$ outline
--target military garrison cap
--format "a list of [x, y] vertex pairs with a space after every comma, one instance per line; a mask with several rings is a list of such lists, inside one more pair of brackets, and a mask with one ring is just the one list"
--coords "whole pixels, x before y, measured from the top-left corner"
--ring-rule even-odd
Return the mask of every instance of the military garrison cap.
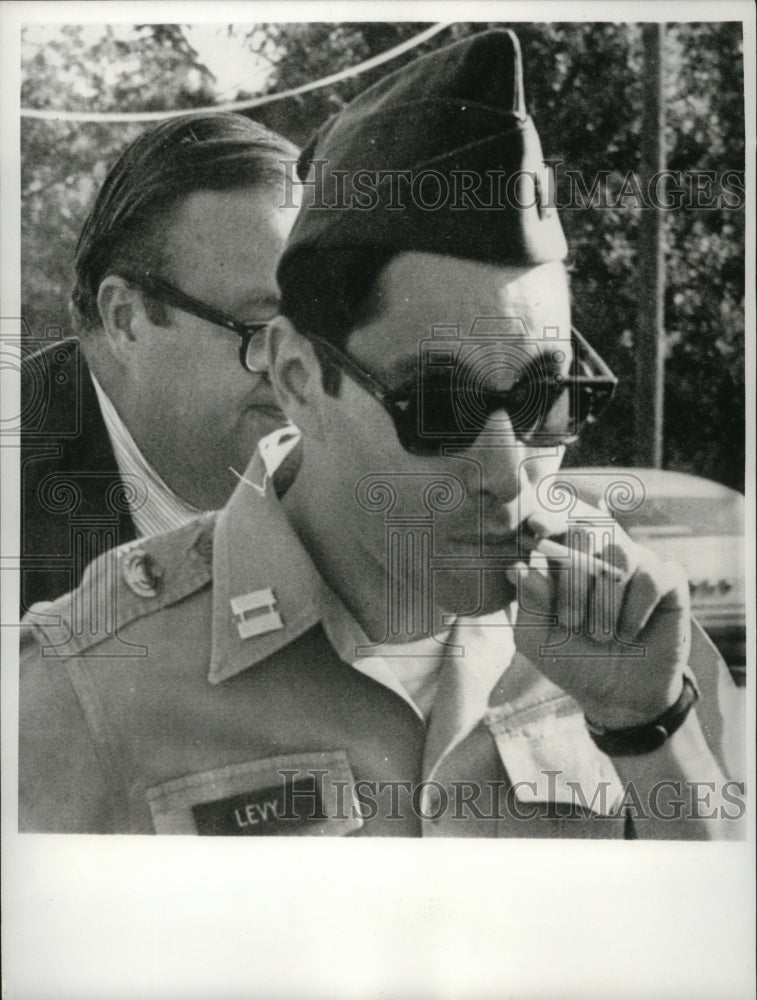
[[509, 30], [485, 31], [420, 58], [373, 85], [329, 121], [313, 137], [299, 160], [299, 177], [305, 184], [305, 200], [279, 268], [279, 282], [284, 291], [288, 281], [295, 281], [300, 254], [363, 247], [392, 252], [420, 251], [517, 266], [527, 266], [563, 259], [568, 251], [557, 213], [550, 203], [550, 180], [536, 129], [525, 108], [520, 47], [516, 36]]

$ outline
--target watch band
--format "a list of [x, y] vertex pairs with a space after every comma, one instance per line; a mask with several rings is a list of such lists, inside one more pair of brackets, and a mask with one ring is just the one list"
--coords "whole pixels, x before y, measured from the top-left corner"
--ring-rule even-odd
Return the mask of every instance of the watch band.
[[668, 739], [683, 723], [699, 697], [699, 691], [694, 681], [688, 674], [684, 674], [682, 692], [676, 702], [656, 719], [643, 725], [620, 729], [608, 729], [585, 718], [587, 728], [596, 746], [605, 753], [612, 756], [634, 756], [649, 753], [661, 747]]

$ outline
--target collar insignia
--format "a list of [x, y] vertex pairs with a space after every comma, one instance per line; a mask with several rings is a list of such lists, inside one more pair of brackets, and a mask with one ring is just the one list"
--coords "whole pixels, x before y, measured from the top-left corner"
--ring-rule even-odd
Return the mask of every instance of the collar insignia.
[[237, 628], [240, 638], [245, 639], [255, 637], [271, 631], [282, 629], [284, 625], [277, 607], [277, 601], [274, 592], [270, 587], [235, 597], [230, 599], [231, 610], [236, 622]]

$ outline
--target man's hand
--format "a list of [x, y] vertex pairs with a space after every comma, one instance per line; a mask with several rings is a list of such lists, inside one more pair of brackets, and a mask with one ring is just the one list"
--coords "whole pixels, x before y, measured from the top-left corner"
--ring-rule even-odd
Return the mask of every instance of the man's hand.
[[[518, 590], [518, 614], [515, 631], [516, 646], [551, 680], [576, 699], [592, 722], [614, 729], [646, 724], [654, 720], [676, 701], [682, 690], [682, 672], [688, 661], [690, 645], [690, 616], [688, 582], [681, 567], [661, 561], [654, 553], [635, 544], [616, 524], [612, 530], [612, 542], [602, 545], [600, 539], [607, 536], [607, 520], [599, 525], [586, 520], [570, 524], [568, 543], [572, 554], [562, 559], [545, 559], [536, 549], [528, 565], [522, 564], [508, 574]], [[622, 572], [602, 572], [600, 559]]]

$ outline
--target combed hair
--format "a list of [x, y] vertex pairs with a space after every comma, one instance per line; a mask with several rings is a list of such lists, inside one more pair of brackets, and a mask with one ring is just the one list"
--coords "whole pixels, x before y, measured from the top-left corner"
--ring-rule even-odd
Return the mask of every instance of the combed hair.
[[[80, 234], [75, 256], [75, 283], [71, 297], [74, 325], [83, 331], [101, 326], [96, 299], [102, 279], [121, 268], [151, 269], [160, 273], [165, 254], [164, 235], [178, 202], [196, 191], [229, 189], [283, 182], [290, 176], [299, 151], [291, 142], [260, 124], [238, 114], [216, 113], [192, 113], [164, 121], [143, 133], [126, 148], [110, 170]], [[165, 322], [163, 311], [158, 303], [152, 303], [153, 321]]]

